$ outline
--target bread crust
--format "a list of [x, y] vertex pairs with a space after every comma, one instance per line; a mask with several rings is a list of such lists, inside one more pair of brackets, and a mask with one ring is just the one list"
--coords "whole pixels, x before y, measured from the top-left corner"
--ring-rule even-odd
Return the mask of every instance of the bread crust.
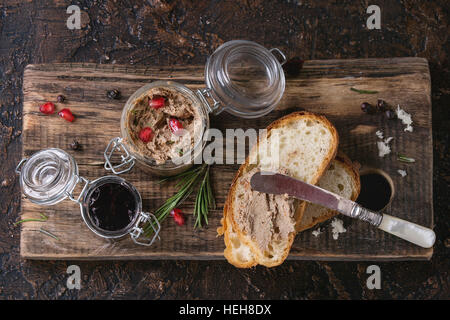
[[224, 236], [224, 240], [226, 247], [224, 251], [224, 255], [228, 262], [236, 267], [241, 268], [249, 268], [253, 267], [257, 265], [257, 262], [253, 259], [247, 261], [249, 262], [242, 262], [236, 259], [235, 258], [233, 254], [233, 246], [231, 242], [229, 231], [231, 226], [227, 223], [226, 219], [222, 219], [222, 223], [224, 232], [223, 231]]
[[[281, 258], [273, 262], [265, 260], [259, 255], [259, 251], [249, 237], [241, 231], [233, 217], [234, 207], [233, 199], [237, 185], [237, 180], [246, 172], [253, 167], [249, 165], [250, 157], [259, 146], [259, 144], [266, 136], [260, 137], [257, 142], [252, 148], [244, 163], [239, 168], [234, 178], [228, 194], [224, 209], [223, 229], [225, 236], [225, 243], [227, 247], [224, 252], [225, 256], [230, 263], [241, 268], [245, 268], [249, 265], [261, 264], [267, 267], [272, 267], [280, 265], [288, 255], [296, 234], [296, 232], [292, 232], [288, 238], [288, 244], [283, 253]], [[266, 129], [268, 135], [272, 129], [281, 127], [290, 122], [295, 121], [301, 118], [322, 122], [328, 129], [331, 133], [333, 141], [330, 150], [316, 174], [310, 182], [315, 185], [327, 169], [336, 155], [339, 142], [338, 134], [336, 129], [326, 117], [312, 113], [303, 111], [294, 112], [279, 119], [271, 123]], [[229, 236], [227, 240], [227, 221], [231, 222], [232, 229], [238, 234], [239, 238], [245, 245], [249, 246], [251, 250], [256, 257], [255, 263], [242, 264], [234, 259], [230, 253], [231, 247]], [[306, 202], [299, 201], [295, 213], [296, 227], [300, 222], [306, 207]]]

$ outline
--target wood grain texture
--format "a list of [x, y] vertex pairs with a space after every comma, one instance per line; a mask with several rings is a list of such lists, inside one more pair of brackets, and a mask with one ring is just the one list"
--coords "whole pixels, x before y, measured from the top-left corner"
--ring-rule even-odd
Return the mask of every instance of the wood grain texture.
[[[427, 60], [420, 58], [395, 58], [387, 59], [322, 60], [308, 61], [298, 78], [287, 78], [286, 92], [278, 108], [262, 119], [244, 120], [224, 113], [211, 119], [211, 127], [224, 131], [228, 128], [264, 128], [272, 121], [292, 111], [303, 110], [324, 114], [335, 124], [340, 136], [340, 149], [363, 165], [383, 169], [392, 177], [395, 187], [395, 197], [385, 212], [429, 227], [433, 227], [432, 194], [432, 148], [430, 78]], [[192, 89], [203, 87], [203, 66], [141, 67], [134, 66], [60, 63], [62, 64], [29, 65], [24, 72], [23, 152], [25, 157], [43, 148], [58, 147], [69, 151], [78, 162], [81, 175], [91, 180], [107, 174], [103, 167], [90, 165], [103, 160], [103, 151], [109, 140], [119, 134], [120, 113], [127, 98], [142, 85], [157, 79], [171, 79], [185, 84]], [[24, 198], [22, 202], [22, 218], [38, 217], [41, 212], [50, 218], [46, 223], [32, 222], [23, 224], [21, 232], [21, 256], [28, 259], [84, 259], [88, 260], [127, 259], [223, 259], [224, 240], [216, 236], [224, 202], [237, 165], [215, 165], [211, 171], [218, 209], [210, 213], [210, 226], [201, 230], [193, 230], [193, 219], [189, 217], [185, 226], [177, 227], [170, 218], [162, 224], [161, 240], [149, 248], [134, 245], [130, 239], [110, 241], [97, 237], [84, 225], [77, 205], [67, 200], [53, 207], [38, 207]], [[316, 239], [309, 230], [298, 235], [288, 259], [341, 260], [391, 260], [430, 259], [433, 249], [423, 249], [377, 230], [361, 222], [343, 218], [348, 231], [336, 241], [332, 239], [330, 227], [325, 223], [325, 232]], [[158, 178], [144, 173], [138, 166], [123, 176], [136, 186], [143, 198], [145, 210], [153, 211], [175, 192], [172, 184], [157, 185]], [[377, 98], [381, 98], [396, 106], [398, 104], [413, 115], [414, 133], [404, 132], [400, 121], [390, 121], [381, 115], [366, 115], [359, 110], [361, 102], [375, 103]], [[68, 98], [64, 104], [57, 104], [57, 109], [68, 106], [76, 116], [76, 121], [70, 124], [56, 116], [46, 116], [39, 113], [38, 105], [46, 101], [55, 101], [60, 93]], [[391, 144], [394, 153], [384, 158], [378, 158], [376, 130], [381, 130], [388, 136], [395, 137]], [[417, 162], [413, 165], [406, 165], [396, 160], [396, 152], [415, 158]], [[123, 95], [119, 101], [106, 98], [106, 91], [115, 88], [119, 89]], [[380, 91], [375, 95], [365, 95], [350, 91], [350, 87]], [[181, 208], [190, 216], [193, 208], [193, 199], [188, 199]], [[58, 241], [37, 231], [41, 226], [60, 237]], [[69, 150], [69, 144], [75, 138], [84, 148], [80, 151]], [[404, 178], [399, 177], [397, 169], [406, 169], [409, 174]]]

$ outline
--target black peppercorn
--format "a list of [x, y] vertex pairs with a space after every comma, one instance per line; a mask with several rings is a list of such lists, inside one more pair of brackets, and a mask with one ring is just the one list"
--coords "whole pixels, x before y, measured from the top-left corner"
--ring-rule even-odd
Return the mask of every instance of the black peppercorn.
[[385, 113], [386, 117], [390, 120], [392, 119], [396, 119], [397, 117], [396, 113], [394, 113], [396, 112], [390, 109], [386, 110]]
[[376, 111], [375, 107], [367, 102], [365, 102], [361, 104], [361, 110], [366, 113], [370, 114], [374, 114]]
[[61, 95], [58, 95], [57, 97], [57, 101], [58, 103], [62, 103], [66, 100], [65, 96]]
[[74, 140], [73, 141], [70, 145], [70, 148], [73, 150], [78, 151], [76, 150], [81, 150], [81, 146], [78, 141]]
[[378, 105], [376, 105], [379, 112], [383, 112], [389, 109], [389, 107], [387, 103], [383, 100], [382, 99], [378, 99], [377, 104]]
[[116, 89], [111, 90], [107, 91], [107, 97], [110, 99], [119, 99], [121, 96], [120, 91]]

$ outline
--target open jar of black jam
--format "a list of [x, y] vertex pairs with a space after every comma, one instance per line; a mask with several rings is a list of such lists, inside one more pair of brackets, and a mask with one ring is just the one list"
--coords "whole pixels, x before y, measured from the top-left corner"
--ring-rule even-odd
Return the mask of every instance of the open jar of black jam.
[[[79, 204], [82, 218], [90, 230], [101, 237], [109, 239], [119, 239], [129, 234], [132, 240], [137, 244], [148, 246], [152, 245], [156, 238], [159, 238], [160, 225], [156, 217], [152, 213], [142, 212], [142, 199], [140, 194], [134, 186], [123, 178], [116, 176], [104, 176], [92, 181], [78, 175], [78, 167], [73, 157], [61, 149], [52, 148], [39, 151], [27, 159], [23, 158], [15, 170], [20, 176], [20, 183], [23, 194], [32, 202], [41, 205], [53, 205], [67, 198]], [[85, 183], [78, 197], [74, 197], [74, 190], [79, 182]], [[144, 225], [152, 228], [152, 236], [147, 238], [144, 234]]]

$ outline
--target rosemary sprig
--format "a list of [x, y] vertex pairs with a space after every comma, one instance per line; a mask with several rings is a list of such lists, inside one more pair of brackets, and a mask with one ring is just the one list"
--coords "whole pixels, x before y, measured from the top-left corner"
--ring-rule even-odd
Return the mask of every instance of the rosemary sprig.
[[378, 91], [368, 90], [362, 90], [351, 87], [350, 90], [351, 90], [358, 93], [363, 94], [374, 94], [378, 93]]
[[194, 228], [198, 227], [202, 227], [202, 219], [208, 225], [208, 220], [207, 216], [210, 208], [215, 209], [215, 201], [212, 192], [209, 176], [209, 166], [208, 166], [205, 173], [203, 178], [195, 201], [194, 212], [194, 216], [196, 219], [194, 226]]
[[[178, 190], [176, 194], [171, 197], [160, 207], [155, 211], [155, 215], [159, 222], [163, 221], [168, 215], [174, 209], [191, 195], [197, 185], [201, 180], [201, 185], [197, 192], [194, 209], [194, 215], [196, 219], [195, 227], [202, 226], [201, 222], [202, 218], [207, 223], [207, 219], [208, 209], [215, 206], [214, 198], [209, 180], [209, 165], [204, 164], [172, 177], [168, 177], [158, 182], [161, 183], [171, 180], [179, 180], [175, 186]], [[149, 222], [144, 228], [144, 234], [147, 238], [152, 235], [154, 231], [151, 224]]]
[[40, 220], [39, 218], [35, 218], [23, 219], [18, 221], [14, 223], [14, 226], [18, 225], [25, 222], [35, 221], [40, 222], [44, 222], [48, 220], [48, 217], [41, 213], [40, 216], [41, 216]]
[[411, 158], [401, 154], [398, 154], [397, 159], [399, 161], [409, 163], [414, 163], [415, 161], [415, 159], [413, 158]]

